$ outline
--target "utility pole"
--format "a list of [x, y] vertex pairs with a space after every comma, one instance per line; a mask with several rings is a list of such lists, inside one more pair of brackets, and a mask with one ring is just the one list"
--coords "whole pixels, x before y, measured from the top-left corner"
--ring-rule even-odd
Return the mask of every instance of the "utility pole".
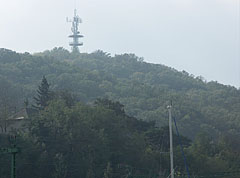
[[13, 143], [13, 147], [11, 148], [0, 148], [0, 154], [12, 154], [11, 169], [11, 178], [16, 178], [16, 154], [19, 153], [20, 150], [18, 150], [20, 149], [16, 147], [16, 137], [15, 135]]
[[167, 107], [169, 114], [169, 128], [170, 144], [170, 158], [171, 174], [171, 178], [174, 178], [174, 174], [173, 159], [173, 145], [172, 130], [172, 115], [171, 111], [172, 107], [172, 100], [170, 104], [170, 105], [167, 106]]

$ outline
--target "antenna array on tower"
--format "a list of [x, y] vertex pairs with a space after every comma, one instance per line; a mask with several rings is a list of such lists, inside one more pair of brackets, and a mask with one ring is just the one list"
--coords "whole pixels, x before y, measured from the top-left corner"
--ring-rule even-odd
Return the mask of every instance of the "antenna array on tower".
[[71, 27], [72, 34], [67, 37], [74, 39], [73, 40], [73, 41], [68, 44], [72, 47], [72, 52], [80, 52], [79, 50], [79, 46], [81, 46], [84, 44], [81, 42], [79, 42], [79, 38], [83, 38], [83, 35], [81, 35], [78, 29], [79, 24], [83, 22], [82, 21], [77, 14], [77, 10], [75, 8], [74, 13], [74, 15], [73, 20], [68, 20], [67, 18], [67, 22], [71, 22], [72, 24], [72, 29]]

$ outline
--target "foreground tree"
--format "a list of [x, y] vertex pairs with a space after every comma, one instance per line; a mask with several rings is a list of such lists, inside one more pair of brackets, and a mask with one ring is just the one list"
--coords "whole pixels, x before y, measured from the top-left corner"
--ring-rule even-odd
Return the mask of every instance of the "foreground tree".
[[34, 108], [38, 110], [43, 110], [48, 104], [48, 102], [51, 98], [49, 88], [50, 86], [45, 76], [43, 76], [40, 86], [39, 86], [37, 91], [37, 95], [38, 96], [34, 97], [35, 103], [35, 105], [33, 105], [33, 109]]

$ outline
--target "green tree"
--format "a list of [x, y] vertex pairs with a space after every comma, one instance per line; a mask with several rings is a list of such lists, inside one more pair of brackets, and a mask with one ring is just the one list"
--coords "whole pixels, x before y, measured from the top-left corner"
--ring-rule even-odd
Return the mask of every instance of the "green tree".
[[35, 98], [34, 96], [35, 104], [37, 105], [33, 105], [34, 108], [38, 110], [42, 110], [47, 106], [49, 101], [51, 98], [51, 96], [49, 88], [50, 84], [49, 86], [48, 82], [44, 75], [43, 77], [40, 85], [38, 88], [37, 92], [37, 96]]
[[96, 105], [105, 107], [105, 108], [113, 110], [118, 115], [125, 115], [124, 106], [124, 105], [117, 101], [118, 102], [114, 102], [108, 99], [104, 98], [105, 99], [97, 99], [95, 102]]

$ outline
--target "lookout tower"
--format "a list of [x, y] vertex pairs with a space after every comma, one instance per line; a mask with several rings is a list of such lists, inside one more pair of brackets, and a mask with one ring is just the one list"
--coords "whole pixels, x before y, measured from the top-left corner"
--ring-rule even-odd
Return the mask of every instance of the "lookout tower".
[[72, 29], [71, 27], [72, 34], [67, 37], [74, 39], [73, 40], [73, 41], [68, 44], [72, 47], [72, 52], [80, 52], [79, 50], [79, 46], [81, 46], [84, 44], [81, 42], [79, 42], [79, 38], [83, 38], [83, 35], [81, 35], [78, 29], [79, 24], [83, 22], [82, 21], [77, 14], [77, 10], [75, 8], [74, 11], [74, 16], [72, 20], [68, 20], [67, 18], [67, 22], [71, 22], [72, 24]]

